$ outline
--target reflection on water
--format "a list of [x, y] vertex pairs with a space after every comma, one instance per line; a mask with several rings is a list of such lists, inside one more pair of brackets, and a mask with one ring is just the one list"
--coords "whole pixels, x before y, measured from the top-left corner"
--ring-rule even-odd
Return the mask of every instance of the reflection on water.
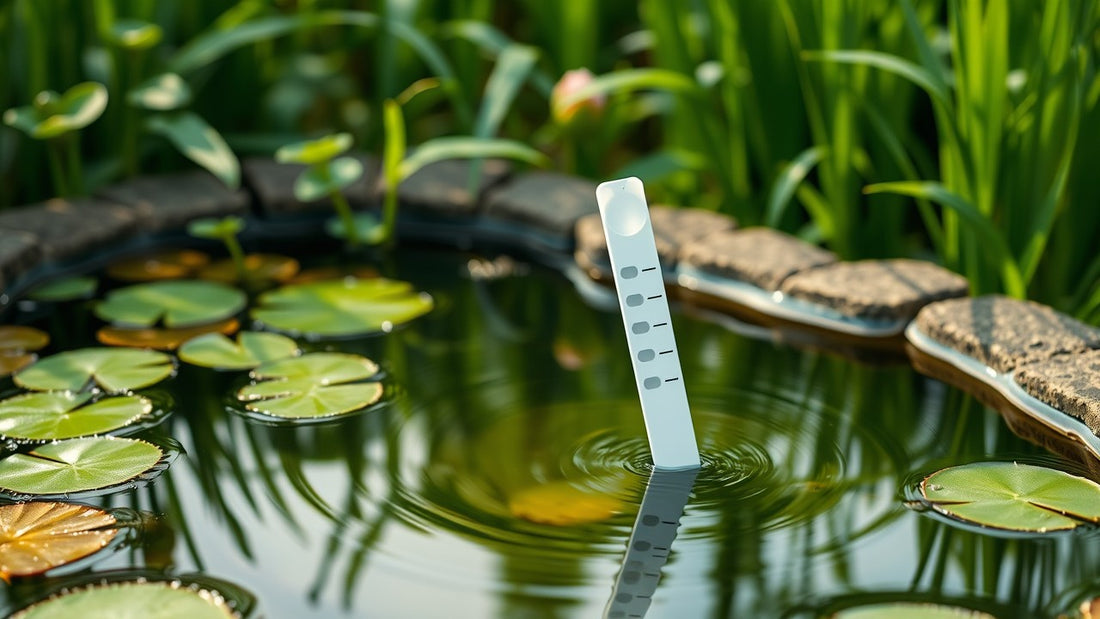
[[[1002, 421], [953, 389], [920, 377], [904, 366], [872, 366], [752, 339], [674, 311], [674, 320], [704, 468], [688, 483], [667, 484], [653, 473], [619, 315], [584, 303], [566, 279], [536, 267], [524, 278], [461, 277], [469, 257], [421, 251], [402, 254], [396, 276], [432, 293], [438, 305], [434, 313], [387, 336], [310, 346], [361, 354], [380, 362], [392, 388], [382, 406], [339, 422], [303, 427], [270, 427], [226, 411], [240, 376], [186, 367], [170, 386], [178, 409], [157, 430], [179, 439], [187, 451], [157, 483], [113, 499], [113, 503], [164, 515], [169, 526], [132, 551], [95, 566], [200, 572], [237, 583], [255, 594], [263, 614], [273, 617], [613, 617], [620, 611], [654, 617], [813, 616], [850, 596], [891, 592], [914, 598], [985, 600], [1028, 617], [1100, 578], [1100, 541], [1094, 534], [1032, 540], [991, 538], [908, 510], [903, 490], [913, 472], [990, 457], [1031, 457], [1041, 452], [1008, 433]], [[667, 528], [646, 529], [654, 513]], [[4, 594], [19, 599], [18, 587]]]

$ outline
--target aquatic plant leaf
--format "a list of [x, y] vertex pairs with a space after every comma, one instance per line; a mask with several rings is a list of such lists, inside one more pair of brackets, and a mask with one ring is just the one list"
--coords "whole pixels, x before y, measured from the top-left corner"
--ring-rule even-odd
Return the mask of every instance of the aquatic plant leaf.
[[0, 401], [0, 436], [10, 439], [23, 440], [55, 440], [103, 434], [129, 425], [152, 412], [152, 405], [146, 398], [132, 395], [108, 397], [91, 403], [92, 394], [67, 391], [52, 391], [22, 394]]
[[335, 266], [315, 267], [303, 270], [290, 279], [288, 283], [300, 284], [348, 278], [363, 279], [374, 279], [379, 277], [377, 270], [372, 267], [361, 265], [355, 266]]
[[188, 84], [177, 74], [169, 72], [152, 77], [127, 93], [127, 101], [132, 105], [153, 111], [168, 111], [178, 109], [186, 106], [191, 102], [192, 93]]
[[7, 580], [14, 576], [27, 576], [40, 574], [53, 568], [79, 560], [103, 548], [118, 534], [116, 518], [109, 513], [93, 507], [55, 502], [28, 502], [0, 506], [0, 578]]
[[172, 351], [178, 348], [185, 342], [196, 337], [212, 333], [231, 335], [239, 330], [240, 324], [237, 319], [233, 318], [223, 321], [195, 327], [189, 327], [173, 329], [135, 329], [111, 327], [101, 328], [96, 334], [98, 341], [104, 345], [137, 348], [149, 348], [165, 351]]
[[433, 306], [431, 297], [423, 293], [418, 293], [406, 282], [383, 279], [347, 279], [324, 281], [286, 286], [259, 296], [259, 306], [252, 310], [252, 317], [267, 326], [276, 330], [322, 337], [337, 337], [389, 330], [395, 325], [411, 320], [430, 311]]
[[[299, 262], [291, 257], [272, 254], [248, 254], [243, 258], [249, 281], [253, 283], [267, 283], [272, 282], [283, 283], [294, 277], [300, 268]], [[239, 274], [235, 264], [230, 258], [214, 262], [198, 270], [196, 276], [200, 279], [230, 284], [239, 282]]]
[[5, 377], [14, 373], [30, 365], [37, 359], [37, 355], [30, 353], [10, 353], [0, 352], [0, 377]]
[[327, 162], [347, 151], [353, 143], [353, 137], [348, 133], [337, 133], [319, 138], [286, 145], [278, 149], [275, 154], [276, 161], [283, 163], [295, 163], [307, 165], [314, 165]]
[[58, 495], [107, 488], [125, 483], [149, 471], [159, 463], [163, 453], [158, 447], [140, 440], [114, 437], [94, 437], [73, 439], [44, 444], [27, 453], [19, 453], [0, 460], [0, 488], [11, 493], [33, 495]]
[[[353, 220], [357, 238], [369, 244], [377, 244], [383, 241], [385, 237], [385, 227], [377, 217], [370, 213], [354, 213]], [[338, 217], [332, 217], [325, 221], [325, 230], [328, 235], [335, 238], [343, 239], [347, 236], [343, 221]]]
[[109, 37], [112, 44], [134, 51], [143, 50], [153, 47], [162, 40], [163, 32], [161, 27], [155, 24], [135, 19], [118, 19], [111, 25]]
[[95, 307], [95, 314], [102, 319], [117, 326], [138, 327], [150, 327], [160, 324], [169, 328], [176, 328], [202, 325], [230, 318], [242, 310], [246, 304], [246, 297], [243, 292], [220, 284], [202, 281], [183, 280], [179, 281], [165, 281], [139, 284], [113, 291]]
[[33, 352], [46, 346], [50, 340], [48, 334], [36, 328], [18, 325], [0, 325], [0, 354], [9, 353]]
[[193, 112], [186, 111], [169, 114], [160, 114], [150, 118], [147, 125], [150, 131], [166, 138], [186, 157], [216, 176], [230, 189], [237, 189], [240, 185], [240, 163], [219, 132]]
[[603, 521], [623, 511], [623, 505], [621, 501], [613, 497], [581, 489], [566, 481], [556, 481], [525, 489], [512, 496], [509, 501], [509, 509], [514, 516], [536, 523], [558, 526], [572, 526]]
[[41, 302], [58, 302], [89, 298], [94, 294], [98, 286], [98, 281], [95, 277], [78, 276], [59, 279], [37, 286], [29, 292], [28, 297], [33, 300]]
[[427, 141], [421, 144], [399, 164], [398, 171], [400, 179], [406, 179], [420, 169], [431, 163], [450, 159], [505, 158], [525, 162], [535, 166], [546, 167], [550, 162], [549, 158], [539, 151], [519, 141], [493, 138], [487, 139], [462, 136], [444, 136]]
[[106, 268], [108, 276], [121, 281], [132, 282], [141, 282], [184, 278], [190, 276], [198, 268], [208, 263], [211, 259], [205, 253], [185, 249], [181, 250], [166, 250], [143, 256], [116, 261]]
[[992, 615], [986, 613], [959, 607], [938, 604], [906, 601], [870, 604], [844, 609], [832, 615], [833, 619], [995, 619]]
[[986, 462], [947, 468], [932, 474], [921, 483], [920, 491], [936, 511], [970, 522], [989, 527], [1017, 531], [1041, 532], [1074, 528], [1084, 522], [1100, 523], [1100, 485], [1087, 479], [1044, 467], [1006, 462]]
[[37, 95], [34, 106], [27, 106], [7, 110], [4, 115], [4, 123], [23, 131], [35, 139], [51, 139], [85, 127], [100, 117], [107, 105], [108, 95], [106, 87], [96, 82], [84, 82], [74, 86], [62, 95], [47, 91]]
[[295, 182], [293, 191], [296, 199], [303, 202], [311, 202], [317, 200], [348, 187], [355, 182], [362, 176], [363, 170], [362, 162], [352, 157], [342, 157], [332, 161], [315, 165], [302, 172]]
[[333, 416], [361, 409], [377, 402], [382, 397], [383, 387], [379, 382], [353, 382], [369, 378], [378, 373], [378, 366], [363, 356], [341, 353], [312, 353], [306, 355], [269, 362], [257, 367], [250, 375], [259, 382], [243, 387], [238, 393], [238, 399], [244, 402], [249, 410], [286, 418], [311, 418]]
[[145, 350], [102, 348], [86, 348], [59, 353], [43, 359], [14, 375], [14, 381], [18, 386], [37, 391], [82, 391], [91, 381], [108, 393], [115, 393], [148, 387], [173, 374], [174, 368], [170, 357], [162, 353]]
[[251, 369], [266, 362], [298, 355], [300, 351], [295, 341], [280, 334], [246, 331], [239, 333], [235, 342], [221, 334], [208, 334], [189, 340], [180, 347], [179, 354], [180, 359], [193, 365], [221, 369]]
[[70, 590], [34, 604], [11, 615], [12, 619], [44, 619], [82, 617], [143, 617], [153, 619], [183, 618], [194, 619], [231, 619], [237, 615], [222, 597], [215, 592], [196, 589], [178, 582], [137, 581], [108, 583]]

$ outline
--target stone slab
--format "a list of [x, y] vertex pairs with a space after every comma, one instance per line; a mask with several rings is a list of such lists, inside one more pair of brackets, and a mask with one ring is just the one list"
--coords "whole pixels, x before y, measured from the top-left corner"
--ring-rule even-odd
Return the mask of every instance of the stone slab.
[[1008, 372], [1019, 366], [1049, 359], [1056, 355], [1068, 353], [1079, 353], [1094, 348], [1100, 348], [1100, 329], [1089, 326], [1044, 305], [997, 295], [988, 295], [983, 297], [955, 299], [933, 303], [922, 308], [916, 318], [916, 324], [922, 333], [939, 343], [980, 362], [1000, 373]]
[[0, 230], [14, 230], [32, 234], [38, 241], [43, 257], [48, 260], [64, 260], [120, 242], [132, 236], [137, 231], [138, 217], [132, 209], [93, 198], [74, 199], [55, 199], [37, 204], [0, 211]]
[[1017, 384], [1032, 396], [1049, 405], [1082, 421], [1095, 433], [1100, 434], [1100, 351], [1093, 350], [1083, 353], [1058, 355], [1046, 360], [1019, 367], [1014, 377]]
[[563, 245], [572, 245], [575, 224], [581, 217], [598, 211], [595, 195], [596, 182], [554, 172], [531, 172], [517, 177], [489, 191], [486, 200], [485, 215], [492, 220], [510, 224], [519, 224], [533, 227], [540, 232], [556, 238]]
[[[281, 215], [317, 212], [334, 212], [331, 202], [328, 198], [306, 203], [301, 202], [294, 197], [293, 187], [297, 178], [307, 166], [299, 164], [284, 164], [268, 158], [248, 158], [242, 164], [243, 180], [256, 196], [258, 208], [265, 215]], [[342, 192], [353, 209], [360, 210], [376, 206], [375, 189], [380, 170], [379, 159], [362, 153], [353, 155], [363, 164], [364, 172], [361, 178]]]
[[[682, 247], [699, 240], [713, 233], [736, 229], [736, 220], [726, 215], [703, 209], [654, 205], [649, 208], [658, 255], [663, 267], [667, 268], [675, 265]], [[601, 220], [597, 213], [582, 217], [577, 223], [575, 231], [577, 250], [589, 263], [601, 267], [609, 268], [610, 262]]]
[[231, 190], [214, 176], [202, 170], [192, 170], [179, 173], [140, 177], [98, 190], [97, 195], [109, 201], [131, 207], [137, 214], [141, 230], [151, 232], [183, 228], [191, 220], [207, 217], [221, 217], [229, 215], [244, 215], [248, 213], [248, 195], [242, 190]]
[[[452, 217], [472, 217], [478, 209], [481, 198], [487, 190], [503, 181], [511, 173], [511, 166], [504, 160], [483, 160], [481, 174], [476, 192], [470, 193], [469, 186], [471, 164], [470, 160], [443, 160], [424, 166], [399, 185], [397, 193], [401, 211], [421, 212]], [[377, 202], [381, 204], [385, 183], [380, 177], [377, 189]]]
[[714, 233], [684, 247], [680, 255], [681, 263], [711, 275], [727, 278], [754, 285], [765, 290], [776, 290], [786, 278], [800, 271], [836, 262], [837, 258], [833, 253], [802, 241], [790, 235], [767, 228], [748, 228], [744, 229]]
[[21, 275], [36, 266], [42, 258], [42, 251], [35, 236], [29, 233], [11, 230], [0, 230], [0, 293]]
[[782, 283], [780, 290], [788, 297], [821, 305], [846, 316], [874, 320], [909, 320], [924, 306], [935, 301], [966, 296], [969, 288], [967, 279], [932, 263], [916, 260], [896, 259], [841, 262], [810, 269], [792, 275]]

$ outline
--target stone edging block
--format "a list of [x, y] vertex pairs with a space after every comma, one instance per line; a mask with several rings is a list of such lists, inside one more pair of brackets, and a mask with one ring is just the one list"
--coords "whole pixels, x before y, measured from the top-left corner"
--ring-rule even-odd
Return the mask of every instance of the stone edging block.
[[172, 174], [140, 177], [101, 189], [95, 194], [106, 200], [131, 207], [137, 216], [139, 228], [144, 232], [155, 232], [182, 228], [192, 220], [205, 217], [220, 217], [230, 215], [244, 215], [248, 213], [249, 196], [242, 190], [231, 190], [215, 177], [204, 171], [197, 170]]
[[1020, 367], [1013, 378], [1028, 394], [1052, 407], [1083, 421], [1094, 433], [1100, 431], [1100, 351], [1094, 350], [1079, 354], [1057, 355], [1049, 359]]
[[94, 249], [119, 243], [134, 235], [137, 229], [138, 217], [132, 209], [94, 198], [73, 199], [53, 199], [42, 203], [10, 209], [0, 212], [0, 230], [13, 230], [31, 234], [35, 237], [45, 260], [62, 260], [79, 256]]
[[490, 190], [486, 195], [484, 214], [487, 219], [506, 224], [529, 226], [555, 240], [561, 247], [572, 247], [574, 238], [574, 227], [577, 221], [585, 215], [598, 212], [595, 194], [596, 182], [553, 172], [531, 172], [517, 177]]
[[[306, 203], [301, 202], [294, 197], [293, 185], [306, 166], [299, 164], [280, 163], [270, 158], [255, 157], [242, 161], [242, 175], [245, 184], [256, 196], [256, 213], [270, 216], [311, 212], [333, 212], [333, 207], [330, 200], [326, 198]], [[368, 154], [358, 153], [352, 155], [362, 163], [364, 171], [360, 179], [342, 191], [352, 209], [361, 210], [376, 206], [375, 188], [380, 171], [380, 164], [377, 158]]]
[[[735, 219], [726, 215], [703, 209], [654, 205], [649, 208], [658, 256], [663, 267], [670, 268], [677, 263], [680, 252], [687, 246], [714, 233], [734, 230], [737, 225]], [[576, 224], [576, 246], [577, 258], [587, 266], [602, 270], [610, 269], [609, 256], [601, 219], [598, 212], [581, 217]]]
[[[415, 172], [399, 185], [397, 193], [400, 210], [446, 217], [470, 217], [476, 214], [481, 204], [481, 199], [489, 189], [498, 185], [511, 175], [511, 165], [504, 160], [490, 159], [481, 162], [482, 167], [476, 193], [471, 195], [469, 185], [472, 162], [468, 160], [445, 160], [432, 163]], [[385, 188], [384, 177], [378, 176], [375, 201], [381, 205]]]
[[777, 290], [786, 278], [799, 271], [836, 262], [837, 258], [833, 253], [802, 241], [790, 235], [768, 228], [748, 228], [712, 234], [684, 248], [680, 255], [681, 263], [707, 274], [750, 284], [767, 291]]

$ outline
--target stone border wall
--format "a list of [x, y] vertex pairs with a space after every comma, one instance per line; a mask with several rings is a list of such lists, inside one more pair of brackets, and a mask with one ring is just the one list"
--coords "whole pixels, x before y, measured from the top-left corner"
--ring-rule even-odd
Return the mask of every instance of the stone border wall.
[[[931, 263], [909, 260], [838, 261], [835, 255], [783, 233], [763, 228], [739, 228], [733, 219], [706, 211], [655, 206], [651, 211], [661, 265], [670, 295], [771, 329], [784, 340], [838, 350], [906, 352], [915, 369], [964, 388], [1007, 415], [1023, 413], [1041, 428], [1014, 429], [1050, 447], [1067, 443], [1098, 461], [1100, 450], [1100, 330], [1044, 306], [999, 296], [969, 297], [966, 280]], [[300, 203], [291, 191], [300, 166], [253, 158], [243, 163], [245, 189], [231, 191], [202, 170], [139, 178], [101, 189], [93, 197], [70, 200], [57, 199], [0, 212], [0, 309], [35, 284], [60, 273], [95, 266], [109, 256], [156, 246], [199, 217], [246, 215], [259, 236], [318, 237], [331, 210], [326, 202]], [[484, 244], [530, 255], [575, 275], [609, 285], [611, 274], [592, 181], [541, 170], [514, 175], [508, 163], [488, 160], [473, 192], [467, 162], [446, 161], [423, 168], [399, 186], [399, 237], [465, 248]], [[377, 210], [381, 191], [378, 158], [361, 153], [365, 176], [343, 192], [354, 209]]]

